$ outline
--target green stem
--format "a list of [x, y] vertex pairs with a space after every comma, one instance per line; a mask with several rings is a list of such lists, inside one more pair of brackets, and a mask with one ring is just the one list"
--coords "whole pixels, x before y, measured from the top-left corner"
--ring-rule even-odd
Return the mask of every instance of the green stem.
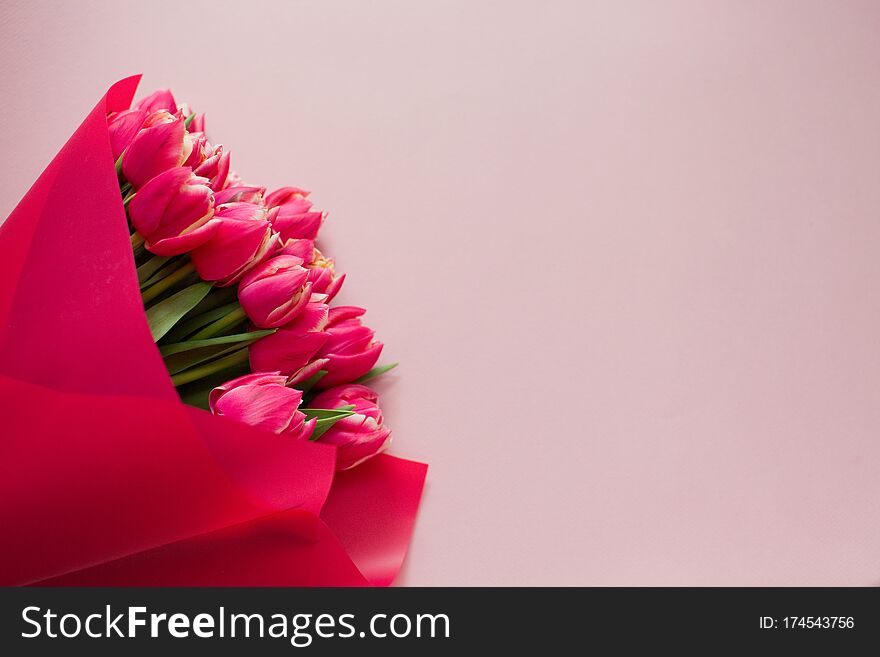
[[190, 262], [186, 262], [173, 273], [159, 281], [142, 292], [142, 298], [145, 305], [163, 293], [195, 271], [194, 265]]
[[124, 197], [123, 202], [125, 208], [127, 209], [131, 201], [135, 196], [137, 192], [131, 192], [131, 193]]
[[144, 245], [145, 241], [143, 237], [138, 233], [136, 232], [131, 235], [131, 243], [132, 249], [136, 251], [139, 248]]
[[206, 377], [247, 362], [249, 353], [246, 347], [229, 355], [201, 366], [186, 370], [178, 374], [171, 377], [172, 381], [175, 386], [180, 386]]
[[228, 314], [214, 321], [193, 335], [189, 340], [199, 340], [214, 337], [223, 330], [237, 324], [246, 319], [246, 314], [240, 305]]

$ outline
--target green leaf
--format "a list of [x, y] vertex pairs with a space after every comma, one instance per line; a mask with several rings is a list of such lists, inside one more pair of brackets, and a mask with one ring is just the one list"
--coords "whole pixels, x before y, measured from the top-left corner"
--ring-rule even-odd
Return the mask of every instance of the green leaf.
[[172, 375], [171, 379], [176, 387], [185, 385], [193, 382], [220, 374], [223, 374], [226, 380], [233, 378], [227, 375], [233, 370], [238, 371], [248, 362], [249, 354], [247, 347], [238, 349], [239, 345], [235, 345], [232, 352], [220, 358], [217, 358], [197, 367], [193, 367], [176, 374]]
[[236, 351], [241, 347], [240, 343], [233, 343], [231, 344], [222, 344], [198, 348], [170, 355], [164, 357], [165, 365], [171, 375], [174, 375], [217, 358], [222, 357]]
[[197, 340], [208, 339], [222, 334], [244, 322], [248, 318], [242, 307], [236, 303], [236, 308], [224, 316], [217, 319], [198, 331], [192, 335], [192, 338]]
[[238, 302], [233, 300], [229, 303], [225, 302], [235, 298], [235, 288], [219, 288], [215, 286], [207, 296], [181, 320], [181, 321], [164, 339], [169, 342], [180, 342], [198, 330], [219, 318], [226, 315], [238, 306]]
[[317, 383], [322, 378], [329, 372], [326, 370], [320, 370], [310, 377], [292, 386], [293, 387], [300, 390], [304, 393], [308, 393]]
[[[176, 258], [165, 266], [159, 265], [150, 276], [140, 283], [140, 289], [143, 291], [166, 278], [180, 269], [181, 260]], [[141, 267], [146, 267], [154, 259], [159, 256], [156, 256], [146, 263]]]
[[201, 348], [234, 343], [239, 343], [244, 346], [273, 333], [278, 329], [268, 329], [199, 340], [193, 340], [169, 344], [160, 347], [160, 351], [163, 357], [179, 353]]
[[151, 277], [169, 261], [170, 257], [160, 256], [153, 256], [145, 263], [137, 268], [138, 280], [142, 287], [144, 287], [145, 282], [150, 281]]
[[310, 419], [318, 417], [319, 420], [333, 418], [337, 416], [346, 417], [352, 414], [355, 405], [347, 405], [334, 409], [302, 408], [298, 409]]
[[302, 412], [310, 419], [317, 418], [317, 421], [312, 436], [308, 439], [315, 442], [337, 422], [354, 414], [355, 405], [347, 405], [336, 409], [314, 409], [304, 408], [298, 409]]
[[212, 288], [212, 283], [201, 282], [190, 286], [180, 291], [149, 308], [146, 312], [148, 321], [154, 340], [157, 341], [175, 325], [185, 314], [202, 300]]
[[355, 384], [362, 384], [387, 372], [397, 367], [399, 363], [395, 362], [387, 365], [379, 366], [375, 367], [359, 378], [354, 381]]
[[188, 129], [190, 125], [194, 119], [197, 113], [193, 113], [191, 114], [185, 118], [184, 125], [185, 129]]

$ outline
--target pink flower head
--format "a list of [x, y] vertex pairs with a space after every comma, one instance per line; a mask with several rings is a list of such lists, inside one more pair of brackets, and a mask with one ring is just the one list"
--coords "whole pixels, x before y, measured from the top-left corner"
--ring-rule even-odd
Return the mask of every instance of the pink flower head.
[[328, 315], [328, 320], [324, 330], [330, 336], [316, 355], [320, 358], [328, 358], [328, 363], [325, 368], [328, 374], [318, 381], [317, 386], [321, 388], [329, 388], [340, 384], [352, 382], [367, 373], [376, 364], [383, 347], [383, 343], [374, 341], [374, 331], [361, 323], [360, 318], [366, 311], [361, 308], [345, 306], [331, 309]]
[[146, 117], [143, 126], [132, 139], [122, 157], [122, 173], [135, 189], [139, 189], [154, 177], [166, 170], [180, 166], [190, 154], [184, 139], [184, 127], [182, 118], [173, 116], [162, 109]]
[[149, 95], [136, 104], [135, 108], [139, 110], [143, 110], [148, 113], [152, 113], [158, 110], [163, 110], [171, 114], [176, 114], [178, 110], [175, 100], [171, 91], [167, 89], [160, 89]]
[[215, 201], [218, 205], [227, 203], [240, 202], [262, 204], [265, 191], [264, 187], [238, 185], [240, 186], [231, 186], [219, 191], [215, 192]]
[[311, 285], [307, 284], [308, 272], [302, 265], [302, 260], [292, 256], [281, 255], [272, 258], [252, 268], [241, 280], [238, 290], [238, 299], [246, 314], [258, 328], [275, 328], [288, 323], [302, 310], [308, 302], [311, 294]]
[[278, 255], [289, 255], [297, 257], [303, 260], [305, 264], [309, 264], [314, 256], [314, 241], [306, 239], [289, 239], [280, 244], [276, 253]]
[[317, 440], [337, 447], [337, 470], [350, 469], [387, 449], [390, 444], [390, 429], [384, 426], [381, 410], [377, 404], [378, 395], [367, 386], [353, 384], [334, 387], [319, 394], [308, 404], [312, 408], [320, 408], [333, 409], [353, 405], [355, 414], [338, 421]]
[[142, 127], [147, 116], [147, 112], [139, 109], [130, 109], [111, 115], [108, 119], [108, 128], [114, 161], [118, 158], [129, 145], [135, 136]]
[[209, 179], [211, 188], [216, 191], [220, 191], [226, 186], [230, 168], [230, 154], [224, 151], [222, 145], [217, 145], [206, 159], [202, 162], [193, 170], [195, 174]]
[[266, 201], [267, 207], [271, 208], [286, 204], [299, 209], [299, 211], [306, 211], [311, 208], [312, 204], [307, 198], [310, 192], [296, 187], [288, 186], [277, 189], [266, 196]]
[[205, 113], [199, 113], [195, 115], [190, 123], [188, 130], [195, 133], [197, 132], [204, 133], [205, 131]]
[[268, 218], [283, 240], [294, 239], [315, 239], [325, 217], [324, 213], [310, 211], [312, 204], [307, 198], [309, 192], [293, 187], [284, 187], [266, 196], [266, 204], [269, 209]]
[[147, 249], [157, 255], [170, 256], [185, 253], [200, 246], [209, 240], [219, 228], [219, 221], [212, 219], [214, 212], [214, 199], [206, 179], [194, 176], [188, 167], [179, 167], [166, 170], [150, 180], [132, 198], [129, 208], [129, 214], [136, 231], [144, 238]]
[[218, 281], [222, 287], [235, 283], [251, 268], [265, 259], [273, 247], [276, 240], [270, 224], [266, 220], [264, 206], [250, 203], [230, 203], [216, 207], [214, 217], [220, 220], [220, 225], [208, 241], [191, 253], [192, 262], [202, 279], [208, 281]]
[[305, 415], [298, 411], [302, 398], [302, 393], [298, 390], [286, 387], [287, 378], [275, 372], [250, 374], [234, 379], [211, 391], [209, 398], [209, 407], [213, 414], [225, 417], [278, 434], [299, 439], [308, 439], [313, 432], [316, 420], [307, 420]]
[[335, 269], [335, 264], [333, 259], [327, 258], [316, 248], [314, 248], [312, 259], [305, 264], [308, 271], [308, 280], [314, 293], [319, 293], [326, 294], [328, 302], [332, 300], [340, 290], [345, 278], [345, 274], [336, 274]]
[[206, 153], [214, 151], [203, 133], [196, 133], [191, 131], [185, 134], [184, 138], [189, 144], [189, 154], [183, 163], [184, 166], [188, 166], [194, 169], [200, 165], [207, 157]]
[[204, 113], [195, 113], [191, 107], [186, 103], [178, 105], [178, 110], [185, 119], [187, 119], [192, 116], [187, 127], [187, 130], [192, 133], [205, 133], [205, 117]]
[[314, 245], [314, 241], [307, 239], [287, 239], [276, 251], [276, 255], [289, 255], [297, 257], [303, 260], [303, 265], [308, 271], [308, 281], [311, 285], [312, 292], [327, 295], [327, 302], [331, 301], [339, 291], [345, 279], [345, 274], [336, 274], [335, 269], [335, 264], [333, 260], [324, 256]]
[[287, 375], [295, 375], [303, 368], [310, 364], [329, 336], [322, 331], [328, 315], [328, 306], [323, 302], [324, 296], [312, 297], [308, 303], [291, 322], [281, 327], [273, 334], [265, 336], [249, 346], [249, 354], [251, 369], [255, 371], [278, 371]]

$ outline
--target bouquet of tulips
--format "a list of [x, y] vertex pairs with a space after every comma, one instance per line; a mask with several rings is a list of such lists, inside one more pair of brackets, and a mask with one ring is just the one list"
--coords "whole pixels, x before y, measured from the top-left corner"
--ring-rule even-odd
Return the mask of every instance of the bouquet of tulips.
[[345, 278], [316, 244], [326, 214], [314, 209], [306, 191], [292, 186], [272, 191], [245, 183], [231, 167], [229, 151], [207, 139], [204, 119], [163, 89], [132, 105], [138, 77], [113, 84], [0, 228], [0, 411], [4, 417], [0, 455], [0, 585], [388, 585], [396, 576], [408, 547], [420, 501], [427, 465], [384, 454], [391, 439], [375, 394], [365, 383], [395, 366], [377, 364], [383, 346], [362, 322], [363, 308], [332, 304]]
[[326, 214], [313, 208], [306, 191], [288, 186], [267, 194], [263, 187], [246, 184], [230, 166], [230, 152], [206, 139], [204, 116], [177, 104], [170, 90], [157, 90], [132, 108], [107, 116], [110, 139], [128, 218], [138, 277], [150, 327], [172, 379], [186, 403], [296, 439], [320, 440], [337, 446], [337, 468], [351, 468], [387, 448], [391, 432], [384, 424], [375, 393], [361, 384], [395, 366], [374, 367], [383, 346], [361, 322], [362, 308], [329, 306], [345, 279], [314, 244]]

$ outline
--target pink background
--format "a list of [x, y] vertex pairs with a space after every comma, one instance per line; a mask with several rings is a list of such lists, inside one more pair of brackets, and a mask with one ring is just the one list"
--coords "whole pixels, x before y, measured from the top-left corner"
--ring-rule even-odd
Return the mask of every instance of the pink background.
[[486, 584], [876, 584], [880, 581], [880, 38], [880, 5], [874, 2], [372, 2], [179, 3], [179, 8], [120, 2], [58, 3], [8, 0], [0, 8], [1, 217], [6, 215], [111, 82], [143, 71], [143, 91], [166, 85], [207, 114], [210, 134], [233, 150], [233, 165], [251, 182], [304, 185], [329, 213], [326, 245], [349, 277], [343, 300], [363, 305], [399, 370], [379, 386], [396, 438], [393, 453], [430, 462], [428, 487], [402, 583], [411, 585]]

